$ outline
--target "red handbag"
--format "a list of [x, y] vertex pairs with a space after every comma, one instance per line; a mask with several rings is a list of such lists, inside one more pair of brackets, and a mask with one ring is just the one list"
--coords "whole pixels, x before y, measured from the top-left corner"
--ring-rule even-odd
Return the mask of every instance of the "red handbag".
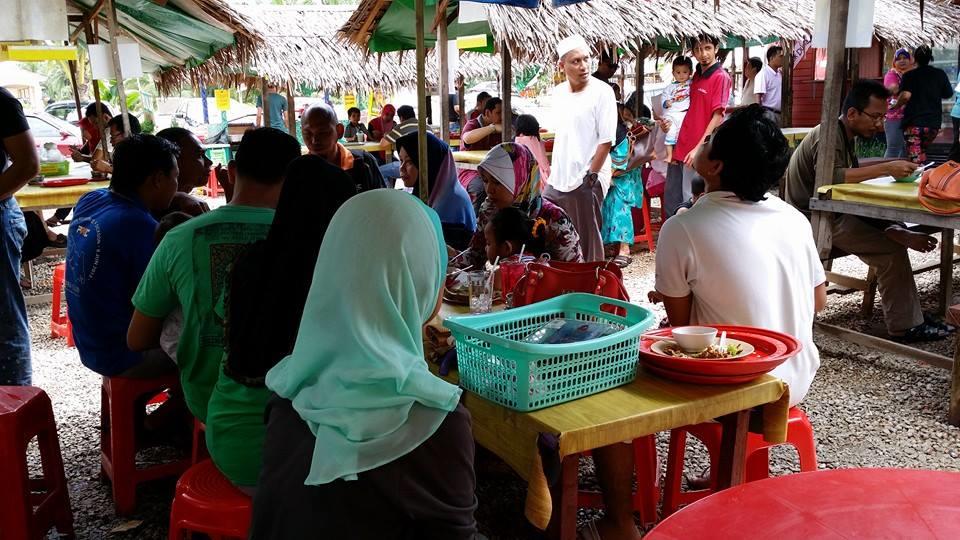
[[528, 305], [568, 293], [577, 292], [588, 293], [629, 302], [629, 295], [624, 286], [619, 267], [605, 268], [605, 263], [558, 263], [552, 260], [550, 265], [539, 263], [529, 263], [526, 271], [512, 291], [512, 307]]

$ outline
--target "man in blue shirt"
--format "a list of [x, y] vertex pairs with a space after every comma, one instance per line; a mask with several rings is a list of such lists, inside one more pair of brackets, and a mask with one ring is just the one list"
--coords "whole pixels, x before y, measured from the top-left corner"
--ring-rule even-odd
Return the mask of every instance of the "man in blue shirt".
[[[278, 88], [275, 83], [269, 83], [267, 87], [268, 92], [265, 105], [263, 96], [258, 96], [256, 102], [257, 111], [256, 122], [256, 126], [266, 127], [270, 127], [289, 133], [286, 124], [287, 99], [283, 96], [277, 93]], [[264, 126], [263, 119], [263, 114], [264, 107], [268, 107], [270, 126]]]
[[178, 185], [178, 148], [168, 141], [149, 135], [135, 135], [118, 144], [114, 153], [113, 174], [109, 189], [96, 190], [84, 195], [77, 203], [69, 230], [65, 283], [67, 303], [76, 344], [83, 364], [94, 371], [106, 376], [152, 377], [176, 369], [172, 361], [158, 350], [142, 353], [129, 351], [126, 342], [127, 331], [133, 312], [131, 298], [154, 251], [154, 234], [157, 224], [151, 212], [161, 212], [169, 207]]

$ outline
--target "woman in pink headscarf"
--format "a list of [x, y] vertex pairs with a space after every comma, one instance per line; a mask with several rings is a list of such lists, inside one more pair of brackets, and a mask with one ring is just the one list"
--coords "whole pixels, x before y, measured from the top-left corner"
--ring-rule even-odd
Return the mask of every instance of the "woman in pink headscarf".
[[538, 163], [528, 148], [517, 143], [503, 143], [491, 149], [477, 168], [484, 182], [487, 197], [481, 206], [477, 221], [477, 228], [468, 250], [455, 265], [463, 267], [470, 265], [480, 269], [487, 260], [484, 228], [500, 208], [516, 207], [530, 218], [545, 221], [546, 227], [545, 247], [552, 260], [583, 262], [583, 256], [579, 235], [568, 215], [559, 207], [542, 198], [541, 194], [543, 186]]
[[368, 128], [371, 134], [370, 141], [375, 142], [379, 142], [385, 134], [389, 133], [395, 127], [396, 123], [394, 120], [396, 112], [396, 108], [391, 104], [386, 104], [382, 109], [380, 116], [373, 119], [369, 123]]

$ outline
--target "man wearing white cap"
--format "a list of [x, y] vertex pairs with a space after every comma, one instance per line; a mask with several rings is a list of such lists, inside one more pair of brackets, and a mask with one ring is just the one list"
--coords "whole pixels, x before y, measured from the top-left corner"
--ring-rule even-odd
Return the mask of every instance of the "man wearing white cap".
[[549, 184], [544, 193], [544, 197], [565, 210], [579, 233], [585, 261], [604, 260], [603, 244], [600, 232], [602, 224], [601, 207], [606, 189], [609, 185], [611, 174], [610, 149], [616, 137], [617, 121], [617, 109], [614, 93], [610, 86], [590, 75], [590, 48], [581, 36], [575, 35], [561, 41], [557, 48], [560, 66], [567, 79], [555, 88], [553, 94], [553, 123], [556, 133]]

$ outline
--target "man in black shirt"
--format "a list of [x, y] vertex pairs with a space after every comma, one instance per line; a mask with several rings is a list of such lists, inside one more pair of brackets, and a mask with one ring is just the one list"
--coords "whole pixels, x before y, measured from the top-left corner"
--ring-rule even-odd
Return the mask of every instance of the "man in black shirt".
[[906, 72], [903, 76], [897, 106], [906, 103], [902, 123], [908, 158], [915, 163], [922, 164], [926, 161], [926, 153], [929, 146], [936, 138], [942, 125], [942, 101], [953, 96], [953, 89], [945, 72], [929, 65], [933, 59], [932, 51], [927, 45], [916, 48], [914, 55], [917, 65], [916, 69]]
[[0, 385], [30, 385], [32, 376], [29, 329], [25, 304], [19, 281], [22, 244], [27, 231], [23, 215], [13, 195], [39, 172], [39, 162], [34, 141], [20, 103], [6, 88], [0, 87], [0, 247]]

